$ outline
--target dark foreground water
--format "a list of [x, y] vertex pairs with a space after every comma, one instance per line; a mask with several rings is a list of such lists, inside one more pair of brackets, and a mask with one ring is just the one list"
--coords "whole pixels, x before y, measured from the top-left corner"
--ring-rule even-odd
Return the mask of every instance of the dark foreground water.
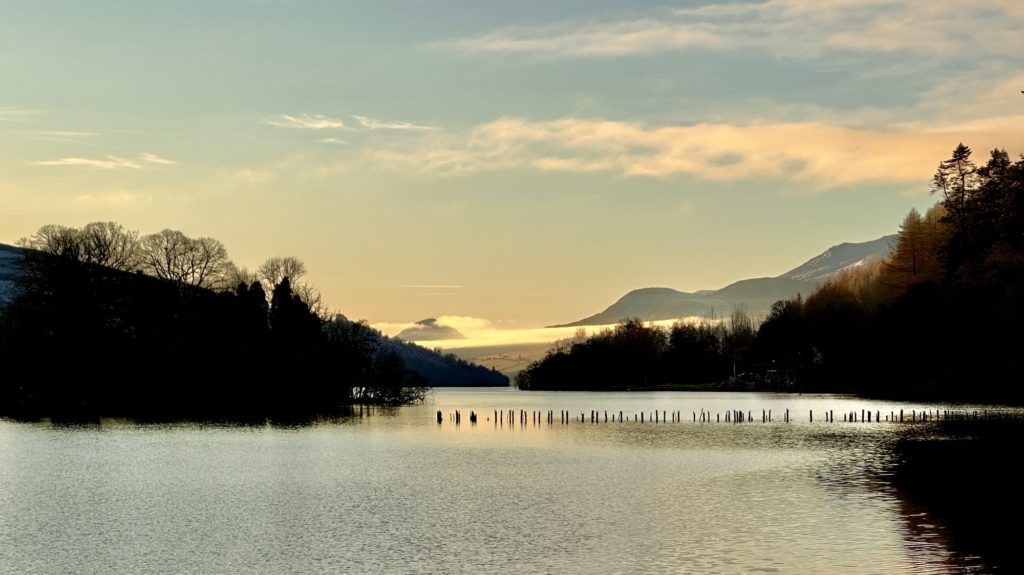
[[[990, 570], [999, 567], [956, 546], [944, 525], [891, 481], [897, 459], [893, 447], [909, 434], [927, 434], [929, 424], [823, 423], [824, 411], [877, 410], [943, 409], [949, 406], [896, 404], [832, 396], [786, 396], [751, 394], [525, 392], [492, 390], [441, 390], [425, 405], [302, 426], [142, 425], [112, 421], [86, 427], [0, 421], [0, 571], [15, 573], [471, 573], [507, 571], [526, 573], [740, 573], [937, 573]], [[555, 410], [555, 424], [496, 424], [495, 410]], [[692, 424], [692, 411], [718, 413], [737, 408], [755, 414], [754, 424]], [[603, 411], [648, 414], [644, 423], [603, 423]], [[649, 414], [654, 410], [683, 411], [682, 423], [649, 423]], [[560, 409], [587, 414], [585, 423], [558, 424]], [[773, 409], [774, 423], [761, 424], [761, 409]], [[453, 409], [463, 410], [461, 426], [448, 421]], [[602, 412], [602, 423], [589, 423], [589, 410]], [[481, 414], [477, 425], [467, 421], [470, 409]], [[444, 424], [436, 424], [437, 409], [445, 411]], [[780, 422], [787, 407], [793, 421]]]

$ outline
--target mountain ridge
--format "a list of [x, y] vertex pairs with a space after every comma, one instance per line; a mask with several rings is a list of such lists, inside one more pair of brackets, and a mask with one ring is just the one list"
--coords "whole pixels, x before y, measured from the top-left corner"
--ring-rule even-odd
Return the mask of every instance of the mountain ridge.
[[603, 311], [573, 322], [548, 327], [576, 327], [613, 324], [628, 318], [638, 318], [645, 321], [669, 320], [695, 316], [727, 315], [737, 310], [742, 310], [753, 316], [762, 315], [778, 300], [808, 295], [828, 279], [845, 270], [869, 264], [887, 256], [897, 236], [893, 234], [865, 242], [845, 242], [831, 247], [800, 265], [778, 276], [739, 280], [716, 290], [700, 290], [693, 292], [685, 292], [665, 287], [639, 288], [628, 292]]

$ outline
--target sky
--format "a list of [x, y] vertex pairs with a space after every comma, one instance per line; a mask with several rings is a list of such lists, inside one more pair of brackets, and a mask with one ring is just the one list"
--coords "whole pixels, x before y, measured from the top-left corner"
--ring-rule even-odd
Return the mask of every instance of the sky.
[[46, 224], [78, 225], [113, 220], [145, 234], [168, 228], [221, 240], [236, 263], [253, 269], [270, 256], [293, 255], [302, 258], [329, 306], [351, 318], [397, 324], [441, 316], [467, 318], [469, 324], [522, 329], [567, 322], [598, 312], [632, 289], [659, 285], [684, 290], [714, 289], [743, 278], [780, 275], [837, 242], [870, 240], [894, 232], [908, 209], [930, 206], [929, 177], [961, 140], [981, 163], [995, 146], [1017, 155], [1024, 151], [1024, 6], [1017, 0], [870, 0], [658, 3], [633, 0], [498, 1], [138, 0], [0, 0], [0, 242], [11, 243]]

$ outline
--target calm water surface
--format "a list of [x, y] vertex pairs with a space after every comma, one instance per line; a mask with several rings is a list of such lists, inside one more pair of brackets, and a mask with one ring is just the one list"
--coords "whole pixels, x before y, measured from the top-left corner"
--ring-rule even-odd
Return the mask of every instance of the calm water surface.
[[[0, 571], [19, 573], [468, 573], [503, 570], [527, 573], [833, 572], [940, 573], [977, 567], [979, 560], [950, 550], [943, 530], [924, 511], [900, 500], [886, 480], [893, 466], [890, 447], [903, 433], [920, 432], [921, 425], [823, 423], [824, 410], [832, 409], [839, 421], [844, 410], [940, 409], [944, 406], [897, 404], [843, 397], [746, 394], [533, 392], [441, 389], [424, 405], [301, 426], [138, 425], [113, 420], [86, 427], [0, 421]], [[589, 410], [629, 413], [681, 410], [683, 423], [589, 423]], [[496, 425], [493, 411], [555, 409], [555, 424]], [[692, 424], [692, 411], [714, 413], [734, 409], [754, 412], [755, 424]], [[585, 423], [558, 424], [561, 409], [587, 414]], [[772, 409], [775, 423], [761, 424], [760, 409]], [[462, 409], [462, 424], [455, 427], [446, 414]], [[468, 422], [469, 409], [481, 414], [476, 426]], [[446, 413], [443, 425], [435, 422], [438, 409]], [[780, 422], [787, 407], [794, 421]]]

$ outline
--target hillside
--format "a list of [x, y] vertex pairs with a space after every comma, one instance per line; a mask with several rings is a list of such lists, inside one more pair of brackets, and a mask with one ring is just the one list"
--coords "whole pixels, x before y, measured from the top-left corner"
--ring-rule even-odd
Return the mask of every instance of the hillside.
[[505, 387], [510, 385], [510, 379], [504, 374], [458, 357], [453, 354], [445, 354], [394, 338], [379, 335], [379, 345], [382, 350], [391, 351], [399, 355], [408, 369], [423, 377], [429, 387], [465, 387], [472, 386]]
[[[507, 377], [492, 370], [461, 359], [450, 354], [444, 354], [396, 339], [390, 339], [375, 330], [370, 330], [377, 352], [393, 352], [402, 358], [405, 368], [424, 378], [430, 386], [509, 386], [509, 381]], [[0, 308], [14, 300], [14, 289], [21, 272], [20, 265], [24, 252], [21, 248], [0, 244]], [[103, 277], [106, 293], [96, 294], [99, 298], [110, 297], [110, 293], [119, 293], [127, 286], [142, 282], [144, 289], [132, 292], [132, 298], [122, 298], [122, 304], [136, 298], [138, 293], [148, 294], [161, 286], [161, 281], [151, 278], [138, 278], [133, 275], [95, 267], [91, 277]], [[462, 337], [455, 329], [445, 326], [437, 326], [433, 321], [420, 322], [424, 330], [449, 330], [456, 335], [447, 332], [449, 337]], [[160, 310], [158, 304], [147, 304], [152, 308], [144, 312], [147, 317], [165, 314], [168, 310]], [[128, 309], [134, 314], [139, 302], [132, 301]], [[92, 312], [80, 308], [89, 307], [82, 304], [75, 313], [88, 314]], [[211, 301], [219, 296], [211, 292], [203, 296]], [[176, 303], [175, 299], [158, 300], [160, 304]], [[342, 315], [337, 321], [350, 323]], [[205, 289], [197, 292], [205, 294]]]
[[815, 257], [778, 277], [797, 280], [817, 282], [823, 282], [834, 275], [849, 268], [863, 266], [880, 260], [888, 254], [899, 236], [892, 234], [869, 242], [853, 243], [843, 243], [832, 247]]
[[19, 263], [22, 257], [22, 249], [4, 244], [0, 244], [0, 306], [6, 305], [14, 296], [15, 286], [15, 281], [20, 274]]
[[827, 279], [844, 270], [882, 259], [888, 255], [895, 237], [891, 235], [867, 242], [840, 244], [832, 247], [790, 271], [777, 277], [756, 278], [739, 281], [717, 290], [703, 290], [690, 293], [662, 287], [654, 288], [643, 288], [631, 291], [600, 313], [569, 323], [551, 327], [569, 327], [613, 324], [628, 318], [639, 318], [646, 321], [670, 320], [685, 317], [714, 315], [719, 316], [729, 315], [735, 310], [743, 310], [753, 316], [764, 316], [773, 303], [779, 300], [792, 298], [799, 294], [806, 296]]

